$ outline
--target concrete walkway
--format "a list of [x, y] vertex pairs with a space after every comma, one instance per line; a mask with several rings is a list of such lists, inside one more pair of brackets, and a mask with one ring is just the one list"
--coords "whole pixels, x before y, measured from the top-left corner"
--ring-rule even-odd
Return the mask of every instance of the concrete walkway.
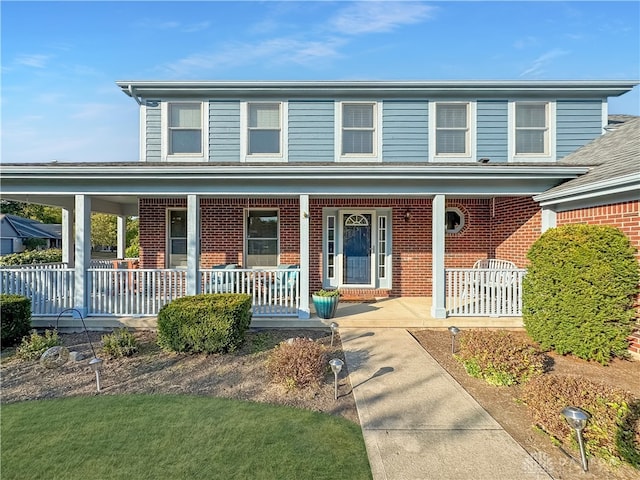
[[547, 479], [551, 478], [515, 440], [430, 356], [406, 330], [390, 328], [378, 329], [341, 328], [340, 335], [374, 480], [503, 480]]

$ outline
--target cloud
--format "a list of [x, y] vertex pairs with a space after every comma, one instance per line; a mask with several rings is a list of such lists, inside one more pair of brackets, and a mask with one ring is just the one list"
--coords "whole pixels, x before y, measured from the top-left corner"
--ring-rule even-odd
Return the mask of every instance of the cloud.
[[571, 52], [566, 50], [558, 49], [553, 49], [541, 55], [533, 61], [531, 65], [522, 72], [521, 71], [520, 77], [531, 76], [536, 76], [540, 74], [544, 71], [544, 67], [556, 58], [564, 56], [570, 54]]
[[16, 59], [17, 64], [29, 67], [42, 69], [47, 67], [49, 62], [53, 57], [52, 55], [38, 54], [32, 54], [28, 55], [26, 54], [24, 55], [19, 55]]
[[516, 40], [515, 44], [514, 42], [514, 47], [518, 49], [522, 49], [535, 46], [539, 44], [539, 42], [538, 38], [531, 36], [527, 36], [527, 37], [520, 39]]
[[354, 35], [389, 32], [403, 25], [416, 24], [433, 17], [436, 8], [416, 2], [388, 2], [372, 1], [370, 2], [358, 2], [350, 5], [342, 10], [330, 20], [330, 29], [344, 35]]
[[177, 30], [184, 33], [193, 33], [205, 30], [209, 28], [211, 24], [209, 21], [205, 21], [187, 24], [182, 23], [174, 20], [162, 20], [147, 18], [136, 23], [135, 27], [138, 28], [162, 30]]
[[176, 77], [188, 77], [194, 75], [202, 76], [206, 73], [259, 63], [280, 64], [312, 65], [317, 61], [340, 56], [337, 48], [345, 42], [338, 38], [314, 41], [301, 40], [289, 38], [276, 38], [254, 43], [230, 43], [216, 50], [212, 53], [197, 53], [163, 66], [164, 70]]

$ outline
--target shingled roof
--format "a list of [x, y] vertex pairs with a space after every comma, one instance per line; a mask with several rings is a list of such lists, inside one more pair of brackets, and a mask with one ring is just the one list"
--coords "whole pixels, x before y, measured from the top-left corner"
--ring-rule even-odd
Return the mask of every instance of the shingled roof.
[[610, 183], [629, 178], [633, 181], [640, 183], [640, 117], [632, 117], [632, 119], [616, 125], [613, 129], [572, 153], [560, 161], [559, 164], [588, 166], [592, 167], [587, 174], [557, 186], [538, 196], [535, 200], [547, 200], [554, 197], [560, 197], [577, 190], [584, 191], [591, 186], [596, 187], [605, 182]]

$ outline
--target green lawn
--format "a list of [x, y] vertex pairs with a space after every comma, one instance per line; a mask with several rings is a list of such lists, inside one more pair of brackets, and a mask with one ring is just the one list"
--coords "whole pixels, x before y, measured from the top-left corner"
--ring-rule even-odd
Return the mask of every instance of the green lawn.
[[124, 395], [68, 398], [1, 405], [1, 476], [3, 480], [18, 479], [223, 479], [314, 480], [347, 478], [351, 480], [370, 479], [371, 475], [360, 427], [344, 419], [314, 412], [286, 407], [206, 397], [157, 395]]

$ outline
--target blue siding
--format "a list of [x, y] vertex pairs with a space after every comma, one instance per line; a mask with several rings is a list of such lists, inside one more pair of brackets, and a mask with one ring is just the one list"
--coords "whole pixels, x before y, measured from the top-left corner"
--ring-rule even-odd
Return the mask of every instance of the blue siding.
[[556, 105], [557, 115], [556, 132], [557, 144], [556, 148], [558, 161], [582, 146], [588, 143], [602, 134], [602, 104], [599, 99], [590, 101], [570, 100], [558, 100]]
[[240, 101], [228, 101], [220, 102], [210, 101], [209, 106], [209, 161], [216, 162], [240, 162]]
[[146, 131], [145, 160], [151, 162], [157, 162], [161, 161], [161, 137], [162, 133], [161, 128], [161, 112], [160, 101], [147, 101], [146, 108]]
[[501, 162], [507, 162], [508, 158], [508, 103], [505, 99], [504, 101], [477, 101], [477, 158], [489, 158], [492, 163]]
[[428, 162], [428, 101], [392, 101], [384, 100], [383, 105], [382, 122], [383, 162]]
[[333, 101], [288, 101], [288, 158], [290, 162], [333, 162], [335, 157], [334, 142], [334, 120], [335, 114]]

